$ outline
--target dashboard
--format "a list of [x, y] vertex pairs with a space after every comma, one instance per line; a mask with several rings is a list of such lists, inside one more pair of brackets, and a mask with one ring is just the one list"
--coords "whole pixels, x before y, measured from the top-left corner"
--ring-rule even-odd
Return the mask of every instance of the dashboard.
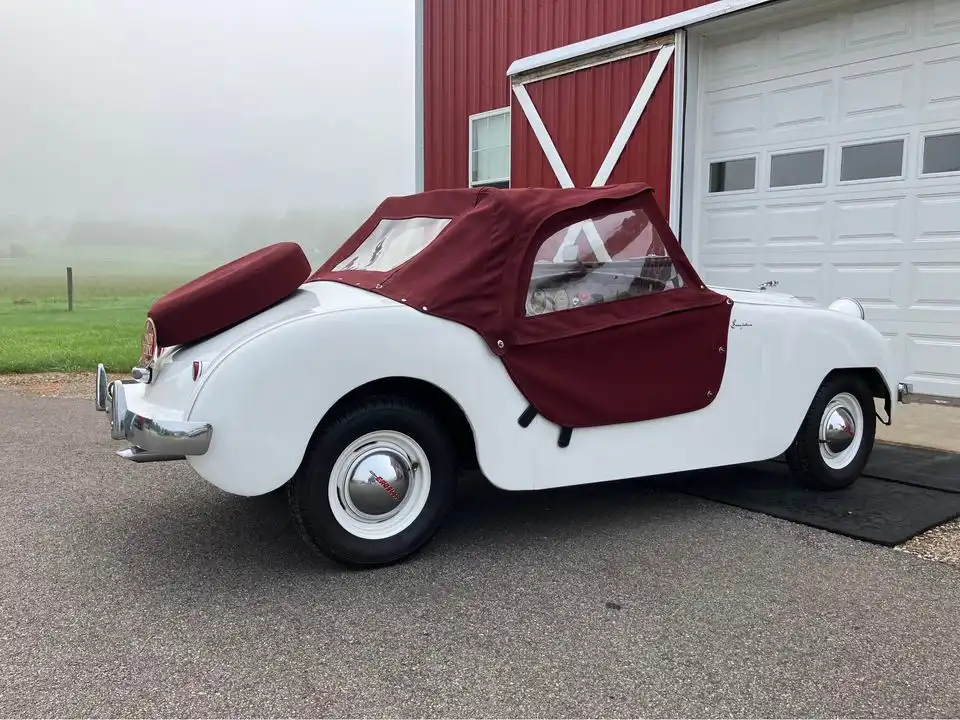
[[680, 279], [669, 257], [654, 256], [635, 260], [588, 265], [573, 263], [538, 262], [534, 266], [534, 270], [526, 300], [526, 314], [530, 316], [628, 298], [660, 291], [680, 285]]

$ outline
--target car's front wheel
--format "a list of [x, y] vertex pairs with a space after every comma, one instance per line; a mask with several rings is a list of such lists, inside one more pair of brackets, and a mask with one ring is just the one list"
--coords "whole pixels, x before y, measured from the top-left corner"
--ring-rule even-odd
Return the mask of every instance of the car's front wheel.
[[455, 488], [456, 464], [454, 449], [441, 424], [427, 412], [400, 399], [374, 398], [346, 411], [325, 426], [295, 478], [289, 484], [289, 498], [295, 522], [307, 541], [327, 556], [346, 565], [367, 567], [394, 563], [416, 552], [435, 534], [451, 502]]
[[866, 382], [856, 374], [846, 373], [829, 377], [819, 388], [792, 444], [784, 455], [794, 477], [806, 487], [821, 490], [834, 490], [848, 487], [858, 478], [864, 469], [873, 447], [876, 429], [876, 414], [872, 392]]

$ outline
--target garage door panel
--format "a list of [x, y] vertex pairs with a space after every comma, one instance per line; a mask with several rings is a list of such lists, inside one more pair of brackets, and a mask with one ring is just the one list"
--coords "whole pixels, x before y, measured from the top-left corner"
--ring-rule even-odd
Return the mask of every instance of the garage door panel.
[[824, 201], [819, 199], [814, 201], [770, 204], [765, 208], [765, 237], [761, 242], [774, 251], [820, 250], [824, 245], [830, 225], [830, 206]]
[[903, 264], [895, 262], [875, 262], [871, 263], [855, 262], [838, 262], [831, 265], [828, 292], [842, 290], [844, 294], [857, 298], [870, 316], [872, 321], [877, 320], [898, 322], [903, 322], [903, 312], [897, 303], [897, 299], [904, 296], [906, 291], [906, 280]]
[[834, 207], [832, 229], [832, 242], [835, 247], [858, 246], [859, 252], [865, 249], [895, 246], [903, 246], [905, 238], [909, 237], [911, 212], [909, 207], [911, 202], [904, 192], [899, 194], [876, 197], [864, 197], [839, 200], [833, 203]]
[[703, 231], [698, 243], [702, 251], [734, 252], [755, 251], [758, 247], [755, 236], [758, 208], [756, 204], [722, 208], [705, 208]]
[[918, 87], [924, 122], [948, 122], [957, 118], [957, 112], [960, 105], [960, 48], [954, 45], [931, 53], [923, 59], [918, 76]]
[[891, 123], [903, 123], [908, 121], [907, 115], [916, 104], [911, 97], [911, 81], [915, 65], [913, 57], [899, 57], [892, 61], [882, 61], [859, 64], [854, 73], [843, 76], [840, 81], [840, 102], [841, 124], [848, 127], [853, 123], [862, 123], [872, 120], [879, 120], [887, 126]]
[[[942, 249], [960, 251], [960, 188], [951, 191], [929, 192], [919, 195], [916, 202], [917, 208], [915, 242], [929, 249]], [[956, 183], [960, 186], [960, 177]]]
[[761, 134], [763, 118], [763, 96], [757, 92], [745, 95], [735, 95], [731, 97], [719, 96], [707, 106], [706, 117], [706, 125], [713, 137], [718, 140], [717, 147], [723, 147], [719, 144], [724, 141], [731, 147], [747, 144], [755, 144]]
[[904, 373], [908, 382], [913, 382], [915, 392], [931, 394], [956, 396], [960, 395], [960, 334], [949, 332], [949, 326], [934, 324], [916, 326], [904, 338]]
[[939, 262], [931, 258], [924, 262], [915, 262], [910, 265], [909, 293], [908, 302], [911, 310], [918, 320], [937, 322], [957, 323], [960, 328], [960, 261], [956, 261], [956, 253], [950, 253], [952, 260], [945, 259]]
[[841, 21], [843, 43], [842, 48], [848, 55], [858, 51], [883, 52], [895, 52], [897, 45], [903, 44], [913, 39], [915, 33], [916, 17], [914, 0], [871, 0], [870, 4], [860, 5], [858, 9], [851, 10]]
[[944, 35], [950, 37], [955, 33], [960, 33], [960, 5], [954, 0], [935, 0], [929, 10], [923, 17], [921, 26], [925, 35], [931, 36]]
[[724, 263], [719, 261], [702, 264], [698, 271], [706, 284], [712, 286], [748, 289], [756, 287], [761, 281], [757, 280], [757, 268], [752, 262], [732, 263]]
[[835, 102], [835, 85], [832, 78], [825, 77], [820, 79], [810, 78], [805, 82], [771, 90], [769, 104], [769, 123], [771, 131], [781, 133], [820, 133], [829, 132], [830, 120]]

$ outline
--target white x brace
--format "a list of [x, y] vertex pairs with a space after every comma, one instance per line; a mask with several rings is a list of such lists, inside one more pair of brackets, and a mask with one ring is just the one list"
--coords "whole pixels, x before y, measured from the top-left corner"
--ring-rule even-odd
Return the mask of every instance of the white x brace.
[[[624, 120], [590, 186], [597, 187], [606, 184], [622, 154], [674, 52], [674, 45], [670, 44], [661, 47]], [[513, 85], [513, 91], [561, 187], [572, 188], [574, 184], [559, 153], [525, 87], [523, 82]], [[554, 258], [555, 263], [561, 261], [563, 249], [572, 245], [582, 227], [598, 261], [608, 263], [611, 259], [593, 221], [588, 220], [575, 224], [567, 229], [564, 240]]]

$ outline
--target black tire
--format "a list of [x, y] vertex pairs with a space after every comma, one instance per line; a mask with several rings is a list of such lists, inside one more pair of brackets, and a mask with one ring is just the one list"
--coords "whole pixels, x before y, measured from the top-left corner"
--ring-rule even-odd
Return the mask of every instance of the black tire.
[[[863, 378], [853, 373], [843, 373], [829, 377], [819, 388], [790, 447], [786, 451], [785, 458], [794, 479], [807, 488], [818, 490], [838, 490], [848, 487], [854, 483], [863, 471], [873, 447], [876, 430], [876, 413], [872, 392]], [[837, 398], [846, 399], [852, 398], [857, 402], [862, 416], [862, 435], [859, 447], [855, 453], [845, 461], [842, 467], [832, 467], [821, 454], [820, 423], [829, 405]]]
[[[419, 550], [434, 536], [446, 514], [454, 496], [456, 481], [456, 456], [452, 442], [439, 421], [424, 410], [404, 400], [377, 396], [345, 411], [326, 425], [309, 451], [300, 470], [288, 485], [288, 497], [294, 521], [302, 537], [312, 546], [326, 556], [346, 566], [359, 568], [389, 565], [409, 557]], [[350, 445], [368, 433], [384, 431], [402, 433], [422, 449], [429, 470], [430, 482], [425, 504], [409, 525], [389, 537], [374, 539], [360, 537], [350, 532], [334, 513], [328, 492], [337, 460]], [[348, 511], [340, 493], [341, 518]], [[418, 476], [422, 483], [424, 474]]]

